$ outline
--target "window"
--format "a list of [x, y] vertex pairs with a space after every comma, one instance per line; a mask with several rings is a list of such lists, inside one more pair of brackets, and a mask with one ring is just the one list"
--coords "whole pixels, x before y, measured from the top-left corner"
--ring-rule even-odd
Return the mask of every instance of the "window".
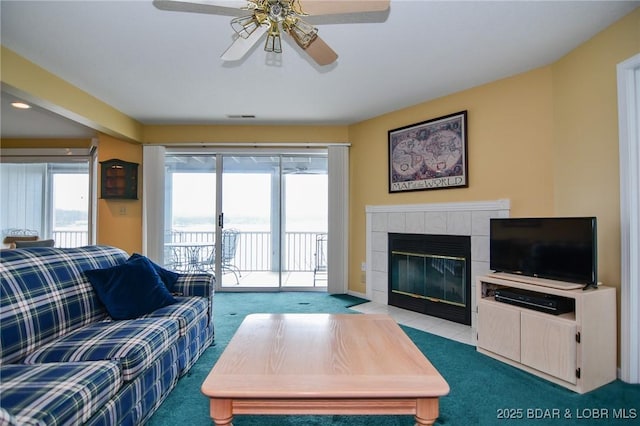
[[18, 157], [7, 153], [4, 149], [0, 166], [0, 229], [3, 239], [8, 233], [27, 231], [37, 234], [40, 239], [55, 239], [55, 247], [77, 247], [93, 243], [91, 214], [92, 206], [91, 198], [93, 159], [87, 152], [82, 155], [68, 155], [64, 157], [53, 156], [42, 156], [42, 150], [34, 150], [33, 155], [26, 155], [23, 149]]

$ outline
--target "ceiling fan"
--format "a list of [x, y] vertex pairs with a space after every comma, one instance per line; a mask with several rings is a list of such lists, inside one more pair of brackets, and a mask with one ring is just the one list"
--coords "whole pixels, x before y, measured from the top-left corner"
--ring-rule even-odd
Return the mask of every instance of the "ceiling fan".
[[387, 11], [391, 0], [154, 0], [154, 4], [158, 9], [168, 10], [206, 13], [235, 16], [231, 21], [231, 27], [238, 36], [221, 57], [225, 61], [236, 61], [242, 59], [256, 43], [266, 35], [264, 50], [268, 52], [282, 53], [281, 33], [287, 33], [319, 66], [328, 65], [336, 61], [338, 55], [318, 35], [318, 29], [301, 19], [306, 16], [350, 14]]

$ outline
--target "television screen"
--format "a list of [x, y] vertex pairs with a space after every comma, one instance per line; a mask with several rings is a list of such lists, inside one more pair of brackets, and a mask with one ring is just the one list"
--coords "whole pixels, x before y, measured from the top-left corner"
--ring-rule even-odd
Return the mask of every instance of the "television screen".
[[597, 222], [595, 217], [569, 217], [567, 218], [510, 218], [490, 219], [490, 269], [495, 271], [576, 283], [582, 283], [586, 285], [597, 285]]

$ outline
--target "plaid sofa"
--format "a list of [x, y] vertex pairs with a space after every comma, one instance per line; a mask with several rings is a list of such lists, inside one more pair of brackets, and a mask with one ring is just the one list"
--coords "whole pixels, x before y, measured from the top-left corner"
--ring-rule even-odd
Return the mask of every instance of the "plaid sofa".
[[115, 321], [110, 318], [83, 272], [88, 269], [106, 268], [124, 263], [128, 258], [127, 253], [117, 248], [106, 246], [89, 246], [78, 248], [35, 248], [0, 251], [0, 425], [137, 425], [145, 422], [213, 340], [213, 296], [215, 279], [209, 274], [181, 274], [175, 285], [177, 303], [166, 306], [137, 319]]

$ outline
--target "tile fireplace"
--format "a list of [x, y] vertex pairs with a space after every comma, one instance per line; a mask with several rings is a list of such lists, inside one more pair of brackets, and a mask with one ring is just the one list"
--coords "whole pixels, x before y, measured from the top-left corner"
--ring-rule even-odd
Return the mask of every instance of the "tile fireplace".
[[[489, 220], [494, 217], [509, 217], [510, 203], [508, 199], [491, 201], [368, 206], [366, 208], [366, 296], [369, 300], [383, 304], [393, 305], [394, 292], [390, 290], [390, 266], [389, 234], [404, 234], [420, 236], [428, 235], [439, 236], [462, 236], [468, 238], [470, 245], [470, 259], [465, 260], [465, 273], [469, 272], [470, 278], [469, 292], [464, 297], [471, 317], [470, 326], [475, 326], [477, 307], [475, 299], [475, 277], [489, 272]], [[455, 275], [447, 275], [437, 263], [444, 264], [451, 270], [462, 269], [459, 263], [456, 267], [454, 262], [441, 262], [448, 257], [461, 257], [440, 254], [440, 258], [429, 258], [427, 263], [434, 265], [429, 274], [440, 275], [440, 279], [452, 280]], [[410, 253], [404, 260], [409, 269], [405, 268], [405, 273], [415, 272], [416, 268], [423, 268], [420, 258], [423, 254]], [[416, 286], [415, 282], [397, 290], [409, 293], [414, 290], [410, 285]], [[448, 305], [458, 303], [453, 297]]]

